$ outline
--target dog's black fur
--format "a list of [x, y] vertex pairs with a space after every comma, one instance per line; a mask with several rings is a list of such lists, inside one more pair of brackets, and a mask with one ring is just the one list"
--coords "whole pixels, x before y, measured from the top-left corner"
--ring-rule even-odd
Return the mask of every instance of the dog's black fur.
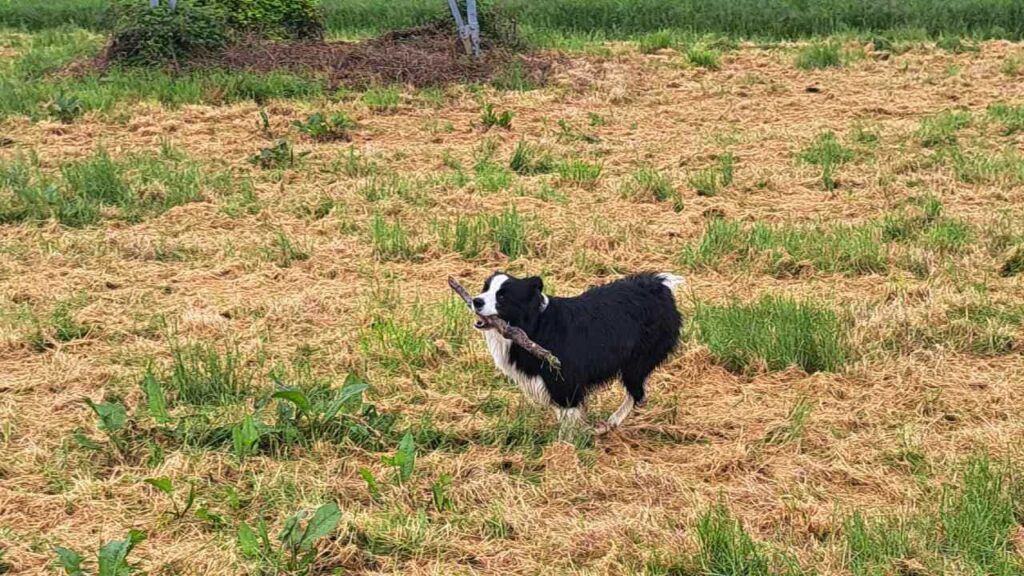
[[[581, 407], [589, 393], [618, 377], [637, 405], [642, 405], [646, 399], [645, 381], [655, 368], [664, 362], [677, 346], [682, 320], [672, 293], [681, 279], [673, 275], [646, 273], [627, 277], [609, 284], [590, 289], [576, 297], [563, 298], [543, 296], [543, 281], [539, 277], [517, 278], [497, 272], [485, 282], [483, 294], [473, 300], [477, 310], [490, 309], [485, 299], [494, 299], [498, 316], [525, 331], [531, 340], [552, 352], [562, 362], [559, 372], [513, 343], [508, 352], [506, 366], [502, 367], [500, 358], [495, 353], [495, 361], [507, 374], [509, 366], [529, 377], [540, 376], [551, 402], [561, 408]], [[496, 278], [501, 283], [498, 291], [492, 294], [491, 287]]]

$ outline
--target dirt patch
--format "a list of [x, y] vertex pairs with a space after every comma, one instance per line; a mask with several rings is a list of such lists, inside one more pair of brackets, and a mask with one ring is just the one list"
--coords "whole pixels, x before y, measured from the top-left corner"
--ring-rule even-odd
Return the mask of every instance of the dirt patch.
[[[215, 68], [262, 73], [280, 71], [316, 75], [325, 78], [331, 88], [346, 86], [356, 88], [395, 83], [418, 87], [491, 80], [511, 65], [518, 62], [529, 81], [536, 85], [545, 85], [556, 57], [518, 54], [502, 43], [485, 41], [482, 56], [475, 58], [465, 56], [458, 37], [446, 23], [437, 23], [388, 33], [378, 38], [357, 42], [310, 40], [287, 42], [248, 41], [232, 46], [220, 53], [195, 60], [177, 67], [181, 70]], [[76, 67], [72, 73], [104, 71], [113, 63], [106, 54], [96, 60]]]

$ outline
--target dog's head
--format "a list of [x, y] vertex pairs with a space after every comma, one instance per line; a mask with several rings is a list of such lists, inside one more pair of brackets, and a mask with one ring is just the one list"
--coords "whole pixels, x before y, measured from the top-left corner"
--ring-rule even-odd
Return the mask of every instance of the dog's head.
[[[540, 277], [517, 278], [502, 272], [496, 272], [485, 281], [482, 293], [473, 298], [473, 306], [478, 313], [485, 316], [495, 315], [515, 326], [526, 326], [541, 313], [545, 304], [543, 293], [543, 282]], [[479, 330], [483, 326], [478, 322], [476, 326]]]

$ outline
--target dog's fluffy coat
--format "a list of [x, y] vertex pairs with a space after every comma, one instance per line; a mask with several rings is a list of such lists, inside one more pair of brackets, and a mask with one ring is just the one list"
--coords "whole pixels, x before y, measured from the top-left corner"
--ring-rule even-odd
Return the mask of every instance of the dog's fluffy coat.
[[671, 274], [638, 274], [589, 290], [578, 296], [567, 298], [548, 297], [543, 294], [543, 281], [538, 277], [516, 278], [504, 273], [495, 273], [485, 282], [482, 293], [474, 299], [474, 306], [481, 315], [495, 315], [524, 330], [531, 340], [552, 352], [562, 363], [559, 372], [493, 330], [484, 332], [488, 347], [498, 368], [534, 400], [553, 405], [561, 418], [581, 419], [584, 403], [589, 393], [618, 377], [627, 391], [623, 405], [597, 431], [602, 432], [619, 425], [635, 405], [642, 405], [646, 399], [646, 381], [650, 373], [668, 358], [678, 344], [682, 319], [674, 301], [674, 291], [683, 279]]

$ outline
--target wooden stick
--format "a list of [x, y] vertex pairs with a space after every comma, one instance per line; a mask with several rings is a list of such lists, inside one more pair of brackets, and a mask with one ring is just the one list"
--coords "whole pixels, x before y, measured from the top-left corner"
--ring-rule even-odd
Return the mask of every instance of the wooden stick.
[[555, 371], [559, 371], [561, 367], [560, 361], [554, 354], [530, 340], [522, 329], [510, 325], [498, 316], [485, 316], [477, 313], [472, 302], [472, 298], [466, 289], [453, 277], [449, 276], [448, 281], [449, 286], [462, 298], [473, 313], [479, 318], [485, 329], [495, 329], [504, 337], [510, 340], [531, 354], [548, 363]]

